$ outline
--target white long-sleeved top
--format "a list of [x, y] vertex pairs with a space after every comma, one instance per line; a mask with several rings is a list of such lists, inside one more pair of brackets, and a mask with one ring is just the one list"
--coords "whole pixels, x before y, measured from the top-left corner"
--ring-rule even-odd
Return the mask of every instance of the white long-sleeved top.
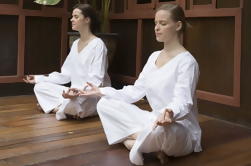
[[[137, 101], [146, 96], [149, 103], [153, 111], [152, 112], [153, 114], [158, 115], [166, 109], [171, 109], [174, 114], [174, 119], [175, 123], [179, 123], [187, 129], [192, 136], [193, 147], [195, 152], [201, 151], [201, 130], [198, 123], [197, 116], [197, 102], [195, 92], [199, 76], [199, 68], [197, 63], [193, 56], [188, 52], [184, 52], [177, 55], [164, 65], [162, 67], [158, 68], [155, 63], [161, 51], [156, 51], [150, 56], [139, 77], [136, 81], [134, 85], [125, 86], [122, 90], [117, 90], [111, 87], [100, 88], [101, 93], [104, 94], [104, 98], [110, 98], [115, 99], [129, 103], [133, 103]], [[131, 161], [135, 160], [134, 164], [139, 159], [135, 159], [137, 155], [137, 146], [131, 150], [130, 155]], [[136, 144], [141, 144], [145, 140], [138, 140]], [[148, 133], [145, 133], [146, 137], [151, 132], [149, 129]], [[141, 137], [138, 139], [146, 139]]]
[[78, 43], [79, 39], [74, 41], [70, 52], [61, 68], [61, 72], [53, 72], [47, 76], [40, 75], [36, 75], [35, 78], [36, 83], [43, 82], [49, 82], [57, 84], [65, 84], [71, 82], [71, 87], [78, 88], [82, 88], [87, 81], [97, 86], [110, 86], [110, 80], [107, 71], [108, 64], [107, 59], [107, 49], [103, 41], [99, 38], [94, 38], [88, 43], [89, 44], [78, 53]]

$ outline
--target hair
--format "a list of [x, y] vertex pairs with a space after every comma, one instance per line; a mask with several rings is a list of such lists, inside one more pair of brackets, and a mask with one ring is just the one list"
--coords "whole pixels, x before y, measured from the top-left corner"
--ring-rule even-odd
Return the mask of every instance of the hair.
[[78, 4], [74, 6], [73, 9], [73, 10], [75, 9], [79, 9], [85, 17], [89, 17], [90, 19], [90, 29], [93, 34], [97, 33], [100, 29], [100, 22], [97, 14], [95, 10], [88, 4]]
[[170, 3], [169, 3], [161, 5], [158, 9], [157, 7], [156, 13], [157, 12], [161, 10], [165, 10], [170, 12], [172, 20], [177, 22], [181, 20], [182, 26], [179, 32], [183, 33], [185, 30], [187, 25], [186, 20], [185, 14], [183, 9], [179, 5]]

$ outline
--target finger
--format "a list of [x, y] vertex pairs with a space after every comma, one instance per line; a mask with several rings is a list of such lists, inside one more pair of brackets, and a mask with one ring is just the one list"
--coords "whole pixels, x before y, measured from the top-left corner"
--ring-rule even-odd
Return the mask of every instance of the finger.
[[78, 93], [86, 93], [86, 91], [82, 90], [78, 90]]
[[85, 93], [80, 93], [79, 96], [89, 96]]
[[74, 93], [78, 93], [80, 91], [78, 89], [74, 88], [73, 91]]
[[24, 79], [22, 80], [26, 83], [28, 83], [26, 79]]
[[92, 87], [93, 89], [94, 85], [92, 83], [86, 82], [88, 86]]
[[88, 86], [89, 85], [85, 85], [83, 89], [84, 92]]

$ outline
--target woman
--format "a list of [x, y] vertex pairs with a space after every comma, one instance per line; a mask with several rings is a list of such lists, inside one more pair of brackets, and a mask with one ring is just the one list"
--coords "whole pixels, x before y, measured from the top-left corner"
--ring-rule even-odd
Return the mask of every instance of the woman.
[[97, 97], [90, 98], [80, 97], [70, 97], [69, 94], [73, 92], [67, 87], [61, 85], [71, 82], [71, 88], [81, 88], [87, 81], [90, 82], [96, 86], [110, 86], [110, 80], [107, 71], [107, 50], [105, 45], [102, 40], [94, 35], [99, 27], [98, 19], [94, 9], [89, 4], [80, 4], [75, 6], [72, 15], [72, 29], [78, 31], [80, 34], [80, 38], [73, 42], [72, 48], [61, 69], [61, 73], [55, 72], [48, 75], [50, 76], [36, 75], [28, 75], [24, 80], [26, 83], [35, 83], [34, 91], [39, 104], [45, 113], [56, 112], [56, 118], [59, 120], [65, 119], [67, 114], [75, 117], [82, 118], [96, 114], [96, 104], [99, 98]]
[[[155, 17], [155, 32], [157, 41], [164, 43], [164, 49], [152, 53], [134, 85], [124, 87], [120, 90], [116, 90], [110, 87], [99, 88], [89, 82], [90, 90], [86, 91], [79, 91], [79, 95], [86, 96], [102, 96], [97, 105], [97, 110], [101, 120], [109, 144], [113, 144], [123, 142], [130, 151], [130, 158], [131, 162], [137, 165], [143, 165], [143, 160], [142, 153], [161, 152], [168, 156], [181, 156], [186, 155], [192, 152], [198, 152], [202, 150], [200, 145], [201, 135], [201, 130], [197, 118], [197, 109], [195, 92], [199, 74], [199, 68], [197, 63], [193, 56], [182, 46], [179, 39], [185, 28], [185, 18], [183, 9], [179, 6], [174, 4], [166, 4], [158, 8]], [[153, 112], [148, 112], [140, 109], [132, 104], [144, 97], [146, 96]]]

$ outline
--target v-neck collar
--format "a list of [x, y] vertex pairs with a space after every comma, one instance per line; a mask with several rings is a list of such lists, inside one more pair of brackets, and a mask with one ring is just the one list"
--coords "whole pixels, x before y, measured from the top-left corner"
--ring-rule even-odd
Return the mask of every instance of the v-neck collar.
[[177, 55], [170, 59], [170, 60], [160, 67], [157, 66], [156, 63], [157, 60], [161, 52], [161, 50], [156, 57], [153, 63], [153, 64], [156, 69], [159, 69], [163, 68], [173, 61], [179, 56], [188, 52], [189, 51], [185, 51], [177, 54]]
[[82, 51], [83, 53], [83, 49], [84, 51], [93, 41], [97, 39], [97, 37], [96, 37], [92, 39], [87, 43], [88, 44], [79, 51], [78, 48], [78, 44], [80, 40], [79, 38], [77, 42], [77, 44], [76, 42], [77, 52], [79, 55]]

